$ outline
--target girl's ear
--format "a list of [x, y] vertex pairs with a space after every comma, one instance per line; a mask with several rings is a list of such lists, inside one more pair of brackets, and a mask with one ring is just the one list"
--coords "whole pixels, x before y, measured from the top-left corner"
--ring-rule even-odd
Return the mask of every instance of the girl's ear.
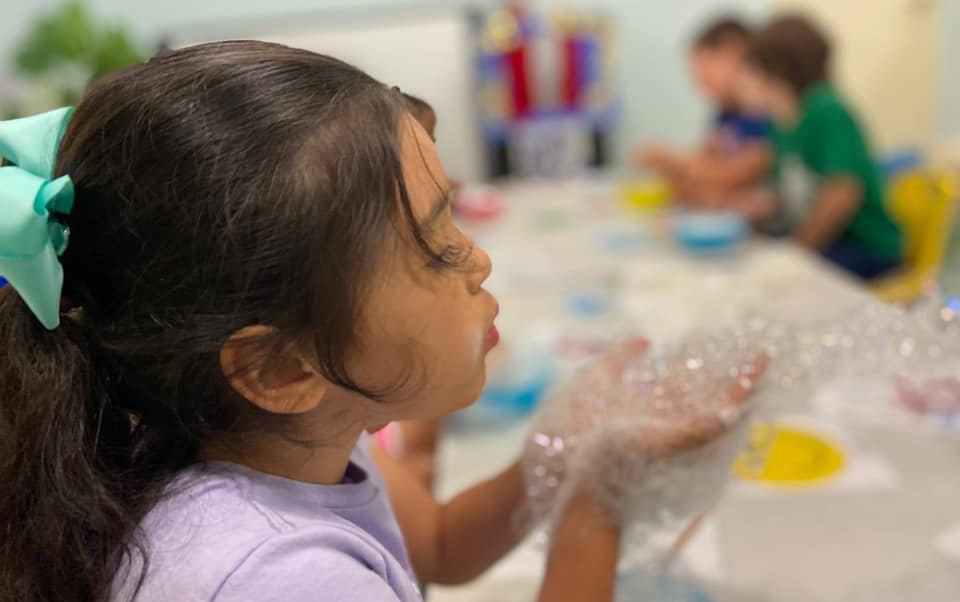
[[246, 327], [234, 333], [222, 347], [220, 353], [220, 363], [223, 374], [234, 390], [255, 405], [268, 412], [282, 414], [299, 414], [311, 411], [320, 403], [329, 388], [329, 382], [301, 355], [294, 353], [279, 355], [268, 353], [257, 341], [274, 333], [271, 327], [260, 325]]

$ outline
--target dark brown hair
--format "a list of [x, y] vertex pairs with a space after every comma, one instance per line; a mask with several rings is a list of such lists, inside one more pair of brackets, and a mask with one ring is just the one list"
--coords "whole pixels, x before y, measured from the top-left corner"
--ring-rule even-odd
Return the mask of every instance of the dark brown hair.
[[315, 350], [320, 369], [333, 383], [375, 398], [377, 393], [352, 380], [345, 367], [355, 348], [355, 332], [365, 289], [391, 229], [412, 237], [425, 254], [433, 254], [416, 225], [402, 177], [398, 128], [405, 107], [402, 95], [337, 59], [272, 44], [238, 41], [200, 45], [162, 55], [101, 82], [79, 105], [60, 148], [57, 172], [72, 176], [77, 190], [73, 213], [64, 217], [73, 235], [63, 257], [65, 305], [71, 306], [57, 331], [45, 331], [10, 286], [0, 291], [0, 573], [0, 597], [11, 600], [85, 602], [106, 600], [116, 571], [121, 565], [143, 566], [148, 562], [136, 528], [177, 471], [194, 461], [199, 444], [274, 419], [233, 393], [220, 369], [218, 353], [233, 332], [252, 324], [271, 325], [276, 335], [256, 342], [268, 351], [303, 345]]
[[416, 116], [422, 112], [433, 111], [433, 109], [429, 103], [420, 98], [407, 93], [403, 93], [403, 97], [407, 104], [408, 110]]
[[785, 83], [799, 96], [812, 86], [828, 79], [831, 49], [828, 39], [816, 26], [803, 16], [790, 15], [777, 18], [754, 35], [750, 42], [747, 52], [747, 62], [769, 77]]
[[720, 48], [730, 44], [737, 44], [746, 45], [750, 36], [750, 29], [744, 22], [735, 17], [727, 16], [713, 21], [707, 25], [694, 37], [693, 48], [711, 50]]

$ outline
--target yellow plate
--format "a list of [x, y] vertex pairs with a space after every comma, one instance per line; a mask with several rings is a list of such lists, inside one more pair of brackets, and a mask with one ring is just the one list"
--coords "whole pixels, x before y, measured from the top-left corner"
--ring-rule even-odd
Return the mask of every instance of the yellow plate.
[[751, 432], [751, 448], [739, 456], [734, 467], [735, 474], [745, 480], [774, 485], [798, 486], [819, 484], [835, 476], [843, 470], [845, 463], [843, 451], [839, 445], [815, 433], [784, 425], [756, 425]]

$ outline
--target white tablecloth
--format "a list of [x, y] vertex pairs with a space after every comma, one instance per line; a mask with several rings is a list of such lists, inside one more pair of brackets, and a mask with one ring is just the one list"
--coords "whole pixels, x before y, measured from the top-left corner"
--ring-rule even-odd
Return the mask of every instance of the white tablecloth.
[[[730, 256], [705, 258], [685, 255], [670, 241], [668, 214], [628, 213], [620, 206], [615, 184], [603, 178], [555, 183], [517, 184], [504, 189], [508, 211], [494, 223], [469, 225], [469, 230], [491, 255], [495, 268], [488, 287], [501, 299], [500, 329], [506, 345], [540, 329], [570, 326], [570, 295], [607, 298], [616, 309], [614, 328], [633, 329], [656, 341], [670, 341], [696, 330], [716, 328], [758, 311], [796, 325], [841, 317], [874, 301], [863, 289], [816, 258], [787, 244], [754, 239]], [[960, 600], [960, 559], [950, 557], [937, 542], [960, 523], [960, 440], [949, 433], [874, 427], [856, 422], [838, 422], [802, 406], [788, 409], [843, 442], [851, 458], [844, 487], [826, 487], [803, 492], [759, 494], [755, 488], [734, 485], [688, 548], [680, 570], [698, 580], [714, 600], [754, 602], [955, 602]], [[496, 472], [516, 458], [525, 431], [522, 421], [489, 429], [452, 428], [443, 435], [440, 451], [438, 493], [443, 499]], [[428, 602], [491, 602], [534, 600], [542, 572], [542, 551], [528, 541], [470, 586], [429, 588]]]

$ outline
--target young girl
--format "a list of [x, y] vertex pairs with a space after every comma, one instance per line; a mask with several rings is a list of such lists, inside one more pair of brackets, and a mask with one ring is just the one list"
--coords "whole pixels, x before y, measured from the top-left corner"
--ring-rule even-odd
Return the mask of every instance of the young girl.
[[[0, 294], [0, 531], [0, 587], [5, 599], [33, 601], [419, 601], [417, 581], [460, 583], [479, 574], [514, 546], [523, 534], [513, 527], [526, 499], [519, 463], [441, 506], [405, 471], [370, 445], [367, 433], [393, 420], [435, 418], [474, 402], [485, 382], [484, 356], [497, 342], [497, 303], [483, 288], [491, 263], [453, 224], [446, 179], [428, 133], [407, 113], [402, 95], [337, 59], [272, 44], [237, 41], [201, 45], [170, 53], [119, 73], [92, 90], [71, 117], [68, 110], [0, 125], [0, 151], [16, 165], [0, 169], [0, 271], [12, 281]], [[611, 600], [620, 529], [584, 489], [569, 500], [555, 526], [540, 600]], [[648, 445], [672, 454], [717, 435], [718, 426], [688, 427]]]
[[803, 17], [785, 16], [773, 21], [754, 36], [747, 53], [747, 67], [742, 74], [741, 93], [745, 104], [773, 116], [776, 126], [773, 141], [775, 159], [773, 173], [775, 199], [763, 194], [748, 195], [739, 203], [762, 215], [776, 206], [775, 219], [778, 229], [789, 229], [799, 244], [818, 251], [835, 264], [865, 279], [876, 277], [896, 267], [901, 258], [901, 232], [885, 210], [883, 186], [862, 127], [844, 99], [838, 94], [829, 79], [830, 44], [816, 27]]

